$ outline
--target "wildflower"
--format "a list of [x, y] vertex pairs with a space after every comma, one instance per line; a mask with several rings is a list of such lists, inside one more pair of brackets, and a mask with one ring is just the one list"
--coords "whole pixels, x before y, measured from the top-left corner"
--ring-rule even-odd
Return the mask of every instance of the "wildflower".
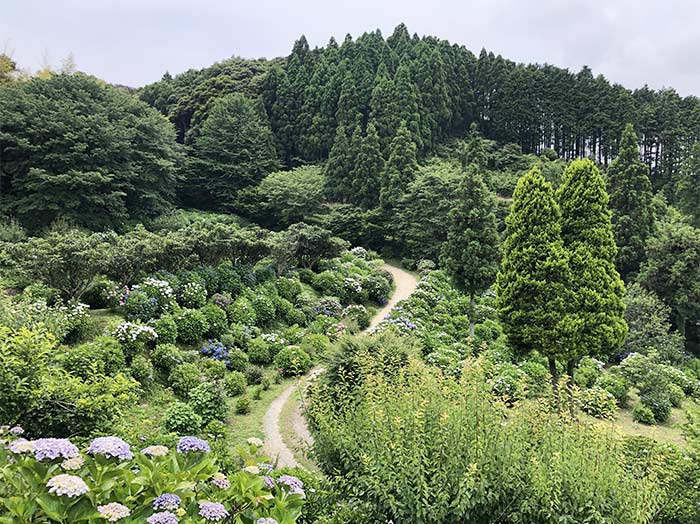
[[155, 510], [170, 511], [175, 511], [179, 507], [181, 503], [181, 499], [178, 495], [170, 493], [165, 493], [156, 498], [153, 503], [153, 507]]
[[105, 518], [110, 522], [115, 522], [124, 518], [128, 517], [130, 514], [130, 510], [125, 506], [117, 502], [113, 502], [108, 504], [104, 505], [97, 506], [97, 509], [101, 516]]
[[220, 489], [227, 489], [231, 486], [230, 482], [223, 473], [217, 473], [212, 476], [211, 483]]
[[254, 475], [259, 475], [260, 473], [260, 469], [256, 466], [248, 466], [243, 469], [243, 470]]
[[32, 441], [32, 447], [36, 460], [42, 460], [47, 459], [52, 460], [58, 458], [68, 459], [78, 456], [79, 452], [78, 448], [67, 439], [47, 438], [43, 438]]
[[140, 451], [143, 454], [152, 457], [160, 457], [164, 456], [168, 454], [169, 450], [166, 446], [158, 445], [149, 446]]
[[185, 436], [180, 439], [176, 447], [176, 448], [179, 453], [186, 454], [194, 452], [202, 452], [207, 453], [211, 451], [211, 449], [207, 441], [195, 437], [189, 436]]
[[48, 480], [47, 485], [49, 492], [58, 496], [66, 496], [70, 498], [76, 497], [84, 494], [88, 492], [89, 488], [81, 478], [77, 476], [66, 474], [60, 474]]
[[260, 439], [255, 437], [251, 437], [247, 439], [247, 443], [256, 447], [262, 447], [264, 442]]
[[16, 426], [9, 429], [9, 433], [14, 436], [19, 436], [25, 433], [23, 428], [19, 426]]
[[61, 463], [61, 467], [65, 470], [76, 470], [80, 468], [84, 463], [84, 458], [81, 456], [77, 456], [72, 458], [66, 459]]
[[179, 519], [175, 514], [165, 511], [167, 512], [161, 512], [155, 513], [151, 516], [146, 519], [147, 524], [179, 524]]
[[121, 460], [129, 460], [134, 457], [129, 445], [123, 440], [117, 437], [112, 436], [95, 438], [91, 443], [88, 449], [88, 453], [95, 455], [102, 455], [108, 458], [117, 458]]
[[214, 502], [208, 501], [203, 501], [199, 503], [199, 515], [207, 520], [216, 522], [222, 520], [230, 515], [222, 504]]
[[33, 449], [33, 443], [24, 438], [20, 438], [10, 443], [7, 447], [11, 452], [17, 454], [31, 452]]

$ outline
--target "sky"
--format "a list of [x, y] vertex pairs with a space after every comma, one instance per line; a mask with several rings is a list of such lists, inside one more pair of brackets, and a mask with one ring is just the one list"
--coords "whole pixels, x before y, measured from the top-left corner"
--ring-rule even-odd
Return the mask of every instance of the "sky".
[[295, 40], [304, 33], [311, 46], [324, 46], [332, 35], [340, 42], [348, 32], [354, 36], [379, 28], [386, 37], [403, 21], [411, 33], [436, 36], [465, 46], [476, 54], [483, 48], [518, 62], [548, 63], [578, 71], [584, 65], [631, 89], [647, 84], [654, 88], [673, 87], [682, 95], [700, 95], [700, 1], [688, 0], [352, 0], [145, 0], [0, 0], [0, 51], [9, 52], [20, 67], [36, 70], [46, 61], [56, 65], [71, 52], [79, 69], [113, 83], [138, 87], [157, 80], [168, 70], [172, 75], [193, 68], [201, 68], [232, 56], [255, 58], [288, 55]]

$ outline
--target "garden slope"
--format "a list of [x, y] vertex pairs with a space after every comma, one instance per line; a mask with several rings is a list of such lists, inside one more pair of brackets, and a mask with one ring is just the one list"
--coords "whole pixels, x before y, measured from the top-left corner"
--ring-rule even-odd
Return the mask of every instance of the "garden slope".
[[[297, 385], [289, 385], [271, 404], [263, 419], [263, 430], [265, 437], [265, 453], [277, 461], [278, 467], [294, 467], [299, 465], [295, 458], [293, 453], [285, 443], [280, 430], [280, 416], [284, 406], [289, 400]], [[386, 263], [383, 268], [391, 274], [394, 280], [395, 290], [387, 304], [373, 317], [369, 329], [376, 327], [389, 313], [398, 302], [407, 298], [415, 290], [418, 281], [414, 275], [395, 266]], [[293, 419], [291, 423], [295, 433], [300, 436], [302, 441], [308, 441], [309, 433], [304, 419], [299, 410], [295, 409]], [[307, 381], [313, 379], [321, 372], [322, 368], [315, 368], [303, 380]]]

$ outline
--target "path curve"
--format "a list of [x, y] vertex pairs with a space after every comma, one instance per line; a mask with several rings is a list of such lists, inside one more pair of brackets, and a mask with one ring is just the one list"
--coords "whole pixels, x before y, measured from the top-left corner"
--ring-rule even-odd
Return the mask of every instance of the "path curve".
[[[279, 421], [281, 413], [286, 403], [300, 384], [296, 383], [288, 386], [270, 405], [263, 418], [263, 430], [265, 437], [264, 452], [277, 462], [278, 467], [296, 467], [300, 466], [296, 460], [293, 453], [285, 443], [281, 433]], [[392, 275], [395, 287], [394, 292], [385, 306], [375, 314], [368, 329], [376, 327], [389, 313], [397, 303], [411, 295], [417, 286], [417, 278], [412, 274], [398, 267], [385, 263], [382, 267]], [[301, 441], [307, 443], [311, 443], [311, 437], [301, 410], [295, 409], [293, 413], [292, 427]], [[304, 377], [300, 381], [307, 383], [315, 378], [322, 372], [323, 368], [318, 367], [313, 369]]]

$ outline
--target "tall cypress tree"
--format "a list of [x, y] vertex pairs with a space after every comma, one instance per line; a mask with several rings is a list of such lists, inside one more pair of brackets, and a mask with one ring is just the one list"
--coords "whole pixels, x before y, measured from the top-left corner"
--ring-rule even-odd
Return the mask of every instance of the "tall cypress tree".
[[412, 139], [412, 135], [405, 122], [402, 122], [390, 146], [390, 153], [387, 161], [382, 179], [380, 195], [380, 204], [385, 211], [391, 212], [399, 203], [402, 195], [417, 173], [418, 167], [416, 159], [416, 146]]
[[460, 160], [464, 167], [474, 163], [478, 168], [486, 168], [487, 160], [486, 152], [480, 135], [476, 123], [471, 123], [467, 141], [459, 152]]
[[679, 208], [691, 217], [694, 226], [700, 226], [700, 144], [694, 143], [682, 166], [679, 181], [678, 181], [676, 194], [678, 201]]
[[506, 220], [507, 231], [501, 268], [497, 278], [497, 309], [509, 344], [517, 353], [524, 354], [537, 350], [547, 357], [552, 378], [552, 386], [558, 408], [560, 410], [557, 361], [568, 361], [566, 348], [561, 343], [563, 335], [567, 330], [569, 271], [567, 256], [561, 236], [560, 213], [551, 184], [546, 181], [537, 167], [533, 168], [517, 182], [510, 213]]
[[338, 125], [342, 124], [348, 129], [355, 129], [355, 126], [360, 125], [362, 121], [362, 114], [360, 110], [360, 102], [358, 99], [358, 94], [354, 78], [351, 71], [346, 71], [343, 79], [335, 117]]
[[398, 118], [398, 109], [396, 105], [395, 94], [395, 88], [393, 80], [389, 75], [385, 64], [381, 63], [376, 74], [370, 104], [370, 121], [374, 123], [379, 136], [381, 149], [388, 154], [388, 149], [391, 141], [395, 135], [400, 122]]
[[353, 199], [354, 203], [364, 208], [371, 208], [376, 206], [379, 198], [380, 182], [380, 178], [384, 168], [384, 161], [381, 153], [378, 134], [374, 125], [370, 123], [367, 128], [367, 132], [362, 142], [352, 175]]
[[644, 244], [653, 231], [654, 219], [652, 200], [653, 196], [648, 167], [640, 160], [636, 134], [632, 125], [628, 123], [622, 134], [619, 155], [611, 164], [608, 170], [608, 186], [610, 190], [610, 204], [614, 236], [618, 248], [617, 261], [617, 269], [625, 279], [636, 273], [644, 256]]
[[609, 354], [621, 346], [626, 335], [627, 327], [624, 318], [624, 285], [615, 267], [617, 250], [612, 232], [611, 213], [608, 207], [609, 197], [605, 188], [605, 183], [598, 169], [590, 160], [576, 160], [571, 163], [564, 172], [561, 185], [555, 194], [561, 210], [561, 233], [565, 248], [568, 252], [571, 275], [570, 288], [573, 292], [569, 303], [570, 310], [567, 337], [567, 345], [570, 352], [567, 364], [569, 377], [573, 380], [575, 365], [582, 356]]
[[413, 141], [416, 145], [418, 150], [422, 150], [423, 146], [421, 135], [419, 106], [417, 89], [412, 79], [409, 65], [405, 60], [397, 70], [394, 82], [396, 91], [395, 98], [398, 115], [399, 120], [404, 122], [411, 134]]
[[342, 124], [337, 127], [334, 141], [325, 169], [325, 190], [326, 196], [330, 199], [338, 201], [344, 201], [346, 197], [348, 188], [350, 181], [349, 177], [352, 167], [352, 160], [350, 154], [350, 146], [345, 128]]
[[475, 297], [488, 289], [494, 282], [499, 269], [500, 247], [497, 219], [495, 214], [496, 204], [495, 198], [484, 182], [476, 165], [470, 165], [463, 175], [454, 196], [454, 206], [450, 212], [447, 227], [447, 240], [443, 245], [440, 256], [441, 264], [451, 276], [455, 286], [470, 296], [470, 336], [474, 336], [475, 315], [474, 310]]

